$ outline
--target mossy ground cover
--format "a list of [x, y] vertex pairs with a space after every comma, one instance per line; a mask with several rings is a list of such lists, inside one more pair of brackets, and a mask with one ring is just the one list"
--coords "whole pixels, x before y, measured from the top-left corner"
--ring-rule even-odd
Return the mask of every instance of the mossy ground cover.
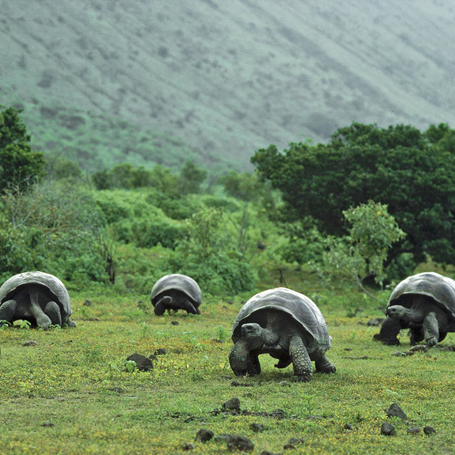
[[[193, 453], [228, 453], [226, 442], [194, 442], [198, 429], [206, 428], [218, 435], [227, 433], [247, 436], [255, 445], [254, 454], [267, 450], [280, 454], [290, 438], [301, 438], [305, 442], [289, 453], [338, 453], [342, 454], [387, 453], [453, 453], [454, 438], [451, 422], [455, 411], [453, 373], [455, 353], [447, 349], [453, 342], [453, 333], [438, 347], [406, 357], [391, 356], [392, 352], [409, 350], [409, 341], [404, 332], [400, 348], [382, 346], [371, 338], [379, 329], [367, 325], [368, 319], [382, 316], [376, 304], [364, 303], [353, 317], [346, 317], [349, 299], [364, 302], [360, 295], [331, 298], [329, 294], [321, 296], [319, 304], [326, 318], [334, 343], [327, 356], [338, 368], [334, 375], [315, 374], [310, 383], [293, 382], [292, 368], [277, 370], [271, 357], [261, 356], [263, 374], [254, 378], [234, 378], [228, 362], [228, 354], [231, 347], [230, 330], [243, 301], [238, 297], [231, 303], [212, 297], [202, 304], [200, 316], [188, 316], [179, 313], [158, 318], [148, 306], [147, 296], [90, 295], [72, 292], [75, 329], [53, 329], [45, 331], [15, 327], [0, 330], [0, 415], [1, 453], [126, 453], [183, 453], [183, 443], [195, 444]], [[135, 352], [148, 356], [163, 348], [167, 354], [157, 356], [154, 369], [148, 372], [126, 371], [125, 358]], [[411, 422], [386, 417], [385, 410], [396, 401], [407, 414]], [[240, 416], [221, 411], [222, 404], [235, 396], [240, 400]], [[410, 434], [406, 431], [412, 423], [420, 427], [431, 425], [437, 430], [435, 435]], [[393, 423], [398, 434], [389, 437], [380, 435], [382, 422]], [[254, 423], [263, 425], [264, 430], [256, 433], [250, 426]], [[284, 410], [284, 415], [271, 413], [278, 409]], [[91, 300], [92, 306], [83, 305], [86, 298]]]

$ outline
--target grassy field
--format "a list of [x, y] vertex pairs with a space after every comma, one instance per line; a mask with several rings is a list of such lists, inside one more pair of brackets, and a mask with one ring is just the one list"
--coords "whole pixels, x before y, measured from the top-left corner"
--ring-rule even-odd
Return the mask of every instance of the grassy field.
[[[328, 294], [319, 295], [318, 303], [325, 316], [334, 343], [327, 356], [338, 367], [334, 375], [315, 374], [309, 383], [294, 383], [292, 369], [277, 370], [271, 357], [261, 356], [263, 374], [253, 378], [236, 378], [229, 367], [230, 333], [233, 322], [242, 304], [240, 297], [229, 303], [212, 297], [202, 303], [200, 316], [174, 315], [154, 316], [147, 296], [124, 297], [72, 292], [74, 329], [52, 329], [48, 331], [11, 327], [0, 330], [0, 453], [17, 454], [33, 453], [50, 454], [93, 453], [139, 454], [184, 453], [183, 444], [193, 444], [193, 453], [210, 454], [230, 453], [225, 442], [214, 439], [223, 433], [245, 436], [253, 442], [255, 455], [267, 451], [272, 453], [401, 454], [436, 454], [453, 453], [455, 438], [453, 431], [453, 416], [455, 412], [453, 370], [455, 352], [451, 350], [455, 335], [449, 334], [445, 341], [427, 353], [418, 352], [411, 356], [392, 356], [395, 351], [407, 352], [410, 346], [408, 337], [403, 332], [401, 347], [387, 347], [371, 340], [379, 328], [366, 325], [370, 319], [382, 316], [376, 301], [371, 303], [358, 294], [333, 298]], [[129, 370], [125, 360], [130, 354], [137, 353], [148, 356], [163, 348], [167, 353], [158, 355], [153, 371]], [[408, 416], [408, 421], [387, 417], [386, 411], [396, 401]], [[232, 398], [240, 399], [240, 413], [222, 411], [223, 404]], [[199, 429], [210, 429], [216, 437], [205, 443], [194, 441]], [[381, 425], [386, 421], [395, 426], [396, 436], [381, 436]], [[303, 443], [290, 450], [283, 449], [291, 438], [303, 439]], [[351, 300], [361, 302], [349, 316], [347, 308]], [[437, 433], [428, 436], [421, 430], [427, 425], [433, 426]], [[413, 424], [421, 429], [416, 435], [407, 431]], [[259, 424], [260, 431], [254, 431], [252, 424]], [[92, 305], [83, 305], [88, 298]]]

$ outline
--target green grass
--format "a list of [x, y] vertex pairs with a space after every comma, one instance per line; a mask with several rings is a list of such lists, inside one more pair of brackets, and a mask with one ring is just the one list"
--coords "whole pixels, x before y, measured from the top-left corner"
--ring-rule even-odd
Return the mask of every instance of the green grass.
[[[0, 331], [0, 415], [1, 453], [117, 453], [186, 453], [180, 448], [184, 442], [195, 444], [194, 454], [228, 453], [226, 443], [210, 441], [204, 444], [193, 440], [200, 428], [210, 429], [217, 435], [225, 433], [245, 435], [255, 443], [254, 453], [260, 454], [264, 450], [282, 454], [284, 445], [291, 437], [303, 438], [306, 443], [290, 453], [380, 454], [385, 453], [452, 453], [455, 438], [452, 431], [453, 415], [455, 411], [453, 373], [454, 353], [444, 349], [455, 341], [451, 333], [441, 345], [428, 352], [404, 357], [390, 356], [392, 352], [409, 349], [408, 337], [403, 333], [400, 348], [387, 347], [371, 340], [378, 329], [365, 325], [369, 318], [382, 315], [374, 303], [365, 302], [355, 317], [347, 317], [340, 299], [330, 306], [330, 298], [326, 295], [319, 301], [334, 342], [327, 356], [338, 367], [335, 375], [315, 374], [309, 383], [293, 383], [292, 368], [277, 370], [269, 356], [261, 356], [263, 372], [259, 377], [240, 379], [234, 377], [228, 363], [231, 326], [242, 304], [238, 297], [232, 304], [214, 299], [201, 305], [201, 316], [195, 317], [178, 313], [157, 318], [146, 303], [148, 296], [121, 296], [72, 294], [75, 328], [44, 330], [9, 328]], [[166, 349], [167, 353], [159, 356], [152, 372], [126, 372], [125, 357], [136, 352], [148, 356], [160, 348]], [[386, 417], [385, 410], [396, 401], [407, 414], [410, 420], [421, 428], [428, 424], [436, 428], [436, 434], [428, 437], [422, 432], [415, 435], [406, 433], [410, 424]], [[212, 412], [232, 397], [239, 397], [241, 410], [249, 411], [245, 416]], [[395, 425], [398, 435], [390, 437], [380, 435], [381, 424], [387, 421]], [[287, 417], [278, 419], [266, 414], [281, 408]], [[253, 423], [264, 424], [264, 431], [256, 433], [249, 427]], [[344, 300], [364, 301], [356, 295], [344, 296]], [[35, 346], [22, 346], [28, 339], [36, 342]], [[93, 306], [82, 305], [88, 297]], [[245, 386], [232, 386], [233, 380]], [[349, 423], [353, 430], [344, 429]]]

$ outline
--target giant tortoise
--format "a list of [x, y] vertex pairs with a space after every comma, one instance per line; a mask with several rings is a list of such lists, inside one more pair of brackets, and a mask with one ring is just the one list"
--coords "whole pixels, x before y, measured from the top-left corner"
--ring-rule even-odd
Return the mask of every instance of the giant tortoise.
[[253, 376], [261, 372], [258, 356], [266, 353], [279, 360], [276, 368], [284, 368], [292, 363], [297, 381], [309, 381], [312, 376], [312, 360], [315, 361], [316, 372], [331, 373], [336, 371], [335, 366], [327, 359], [325, 352], [331, 347], [331, 339], [322, 313], [313, 301], [304, 295], [286, 288], [277, 288], [262, 292], [252, 297], [241, 309], [234, 323], [232, 338], [234, 343], [229, 356], [230, 365], [234, 373], [238, 376], [248, 375]]
[[397, 337], [401, 329], [410, 328], [410, 340], [412, 345], [424, 340], [429, 347], [435, 346], [446, 337], [447, 333], [455, 331], [455, 281], [449, 278], [433, 272], [424, 272], [409, 277], [399, 283], [393, 291], [389, 299], [386, 311], [387, 317], [382, 325], [378, 338], [386, 345], [399, 345], [400, 343]]
[[25, 320], [31, 323], [32, 326], [37, 326], [47, 330], [52, 325], [68, 326], [73, 327], [76, 325], [69, 318], [72, 313], [70, 299], [67, 290], [62, 282], [56, 277], [50, 274], [39, 271], [33, 271], [18, 274], [13, 276], [3, 283], [0, 289], [0, 320], [4, 320], [11, 323], [16, 320]]
[[184, 310], [192, 314], [201, 314], [198, 308], [201, 303], [202, 297], [200, 288], [195, 280], [188, 276], [180, 274], [172, 274], [161, 277], [155, 284], [152, 289], [151, 296], [151, 302], [154, 307], [154, 311], [156, 315], [161, 316], [167, 309], [169, 313], [172, 311]]

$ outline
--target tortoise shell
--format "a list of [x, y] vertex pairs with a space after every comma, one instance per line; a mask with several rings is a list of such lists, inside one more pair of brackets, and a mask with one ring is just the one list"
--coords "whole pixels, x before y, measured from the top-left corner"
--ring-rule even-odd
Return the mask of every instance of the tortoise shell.
[[53, 275], [39, 271], [33, 271], [31, 272], [25, 272], [13, 276], [3, 283], [3, 284], [0, 288], [0, 306], [6, 301], [10, 299], [19, 288], [32, 284], [37, 284], [45, 287], [52, 296], [57, 304], [59, 305], [63, 322], [66, 323], [72, 313], [70, 298], [67, 290], [63, 283], [58, 278]]
[[234, 323], [233, 330], [232, 339], [234, 343], [240, 339], [241, 335], [241, 327], [248, 318], [251, 323], [251, 316], [258, 311], [278, 310], [290, 316], [301, 327], [304, 332], [309, 334], [314, 341], [318, 348], [325, 351], [329, 349], [331, 345], [331, 341], [325, 320], [321, 312], [314, 302], [306, 296], [295, 291], [285, 288], [274, 288], [257, 294], [247, 301], [240, 311]]
[[412, 304], [412, 300], [411, 296], [416, 294], [429, 296], [442, 308], [448, 312], [455, 319], [455, 281], [449, 278], [434, 272], [424, 272], [409, 277], [399, 283], [393, 291], [389, 299], [387, 307], [394, 305], [400, 305], [409, 308]]
[[188, 276], [180, 274], [170, 274], [159, 279], [152, 288], [151, 297], [152, 304], [155, 305], [161, 297], [161, 294], [171, 290], [177, 290], [182, 292], [191, 299], [196, 308], [201, 304], [202, 298], [200, 287], [195, 280]]

